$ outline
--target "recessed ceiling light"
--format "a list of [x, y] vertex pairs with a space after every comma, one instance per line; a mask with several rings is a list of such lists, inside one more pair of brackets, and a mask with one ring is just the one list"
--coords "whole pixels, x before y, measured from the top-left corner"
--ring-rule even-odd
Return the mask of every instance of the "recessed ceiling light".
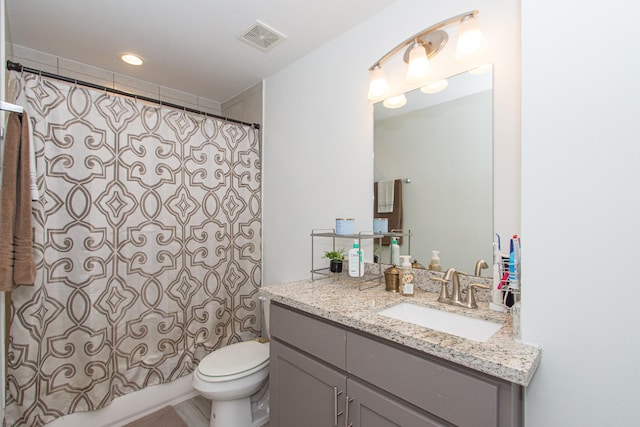
[[121, 59], [128, 64], [138, 66], [143, 64], [143, 59], [137, 55], [129, 53], [126, 53], [121, 55]]

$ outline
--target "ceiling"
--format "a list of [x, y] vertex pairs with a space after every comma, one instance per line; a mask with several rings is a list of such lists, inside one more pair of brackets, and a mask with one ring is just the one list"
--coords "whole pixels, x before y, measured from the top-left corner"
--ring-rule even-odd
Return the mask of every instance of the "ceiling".
[[[31, 0], [6, 0], [7, 28], [7, 42], [154, 83], [220, 102], [224, 102], [270, 76], [368, 18], [396, 0], [180, 0], [75, 0], [53, 1]], [[240, 37], [257, 19], [285, 36], [285, 40], [265, 52], [241, 41]], [[144, 58], [145, 64], [139, 67], [124, 64], [119, 57], [122, 52], [133, 52]]]

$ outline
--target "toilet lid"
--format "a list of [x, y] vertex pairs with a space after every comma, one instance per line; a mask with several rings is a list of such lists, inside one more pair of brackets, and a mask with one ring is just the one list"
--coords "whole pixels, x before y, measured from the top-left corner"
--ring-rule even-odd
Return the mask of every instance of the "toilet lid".
[[235, 343], [214, 351], [204, 358], [198, 365], [198, 371], [203, 375], [211, 377], [220, 377], [233, 375], [248, 371], [267, 362], [269, 358], [269, 345], [265, 343], [260, 343], [254, 340], [250, 341]]

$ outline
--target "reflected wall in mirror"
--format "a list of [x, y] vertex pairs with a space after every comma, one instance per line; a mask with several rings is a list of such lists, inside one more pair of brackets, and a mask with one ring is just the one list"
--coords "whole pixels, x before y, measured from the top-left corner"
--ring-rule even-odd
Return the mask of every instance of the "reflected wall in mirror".
[[[404, 230], [411, 230], [411, 257], [428, 267], [433, 250], [438, 250], [443, 271], [450, 267], [473, 275], [477, 261], [482, 259], [492, 265], [493, 219], [493, 184], [492, 71], [490, 67], [487, 72], [480, 74], [463, 73], [449, 78], [447, 89], [436, 94], [426, 94], [417, 89], [407, 94], [407, 104], [397, 109], [388, 109], [378, 102], [374, 107], [374, 180], [380, 181], [409, 178], [411, 182], [402, 184]], [[380, 262], [390, 263], [389, 246], [384, 246], [380, 253]], [[491, 269], [482, 271], [482, 276], [491, 276]], [[406, 242], [400, 253], [407, 254]], [[374, 218], [378, 216], [374, 205]]]

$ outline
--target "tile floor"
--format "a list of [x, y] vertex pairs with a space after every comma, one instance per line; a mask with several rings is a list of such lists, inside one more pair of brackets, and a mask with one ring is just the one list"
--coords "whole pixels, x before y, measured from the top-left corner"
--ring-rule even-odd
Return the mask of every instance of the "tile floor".
[[[209, 427], [209, 422], [211, 407], [211, 402], [201, 396], [197, 396], [191, 399], [175, 405], [175, 410], [189, 427]], [[270, 423], [267, 423], [261, 427], [268, 427]]]
[[200, 396], [197, 396], [193, 398], [175, 405], [175, 410], [189, 427], [209, 427], [209, 422], [211, 406], [211, 401]]

